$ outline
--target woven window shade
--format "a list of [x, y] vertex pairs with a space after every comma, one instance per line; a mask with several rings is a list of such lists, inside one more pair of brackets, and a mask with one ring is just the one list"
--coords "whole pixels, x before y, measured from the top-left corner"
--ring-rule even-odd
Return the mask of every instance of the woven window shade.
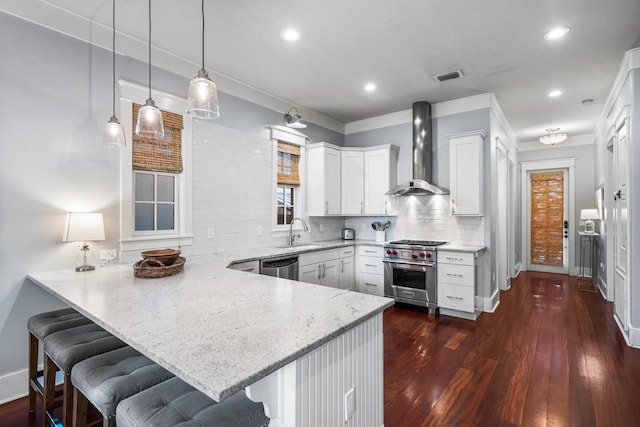
[[[181, 138], [183, 126], [183, 116], [173, 113], [162, 111], [163, 120], [165, 135], [163, 139], [141, 137], [132, 132], [133, 136], [132, 153], [132, 162], [134, 170], [170, 173], [181, 173], [183, 169], [181, 143]], [[134, 103], [132, 120], [134, 130], [137, 122], [138, 111], [141, 106]]]
[[564, 172], [531, 173], [531, 262], [538, 265], [563, 266], [563, 236], [564, 206]]
[[279, 184], [298, 186], [300, 185], [299, 168], [300, 147], [296, 145], [290, 144], [280, 141], [278, 141], [278, 165], [277, 163], [278, 171], [278, 175], [277, 179]]

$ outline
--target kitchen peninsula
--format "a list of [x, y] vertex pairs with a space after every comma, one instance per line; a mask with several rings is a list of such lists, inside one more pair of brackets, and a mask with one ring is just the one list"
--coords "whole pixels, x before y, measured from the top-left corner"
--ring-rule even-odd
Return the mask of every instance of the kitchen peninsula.
[[345, 395], [351, 393], [353, 412], [348, 415], [356, 425], [379, 426], [383, 425], [383, 360], [382, 311], [394, 303], [391, 299], [231, 270], [208, 262], [188, 260], [182, 274], [158, 279], [135, 279], [131, 266], [117, 265], [83, 273], [67, 270], [29, 274], [28, 278], [99, 325], [218, 402], [244, 387], [252, 400], [263, 401], [272, 426], [315, 425], [342, 425], [345, 415]]

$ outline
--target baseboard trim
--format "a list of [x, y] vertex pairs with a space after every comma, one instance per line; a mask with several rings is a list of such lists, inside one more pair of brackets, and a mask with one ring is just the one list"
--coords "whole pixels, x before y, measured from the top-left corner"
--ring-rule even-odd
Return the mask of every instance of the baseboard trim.
[[1, 376], [0, 377], [0, 405], [23, 397], [28, 394], [28, 383], [29, 379], [28, 368]]
[[640, 348], [640, 328], [636, 328], [630, 325], [629, 328], [629, 338], [628, 342], [630, 346], [636, 348]]
[[521, 262], [518, 262], [515, 267], [515, 276], [514, 274], [513, 278], [517, 278], [518, 276], [522, 270], [522, 266]]
[[495, 311], [498, 306], [500, 302], [499, 295], [500, 297], [500, 290], [496, 290], [491, 297], [487, 298], [481, 298], [483, 311], [491, 313], [495, 312]]

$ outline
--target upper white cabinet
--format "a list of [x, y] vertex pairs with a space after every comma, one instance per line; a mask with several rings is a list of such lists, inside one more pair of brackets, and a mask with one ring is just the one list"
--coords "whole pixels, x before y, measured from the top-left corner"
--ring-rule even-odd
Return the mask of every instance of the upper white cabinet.
[[388, 199], [385, 193], [397, 184], [397, 163], [398, 147], [389, 144], [369, 147], [339, 147], [325, 143], [308, 145], [308, 214], [312, 216], [333, 215], [339, 214], [352, 216], [361, 215], [385, 215], [390, 213]]
[[483, 215], [483, 144], [486, 133], [482, 130], [449, 136], [450, 154], [450, 207], [452, 215], [461, 215], [478, 216]]
[[307, 200], [308, 214], [313, 216], [330, 215], [339, 215], [341, 212], [340, 200], [341, 196], [341, 159], [339, 147], [324, 143], [319, 143], [308, 146], [307, 157], [308, 162], [307, 167], [308, 174], [307, 181], [308, 196]]

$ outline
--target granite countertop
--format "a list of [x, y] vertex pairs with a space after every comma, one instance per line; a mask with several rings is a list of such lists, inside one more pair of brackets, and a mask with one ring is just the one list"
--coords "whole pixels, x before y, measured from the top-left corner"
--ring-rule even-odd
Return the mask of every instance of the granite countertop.
[[486, 249], [486, 246], [474, 245], [447, 244], [444, 245], [440, 246], [439, 245], [438, 250], [443, 251], [462, 252], [475, 253], [480, 252]]
[[[201, 258], [187, 260], [183, 272], [171, 277], [155, 279], [135, 279], [131, 265], [116, 265], [78, 274], [73, 269], [29, 274], [28, 278], [133, 347], [218, 402], [293, 361], [393, 305], [393, 299], [237, 271], [225, 268], [232, 259], [231, 253], [216, 261]], [[327, 244], [327, 248], [365, 243], [337, 241]]]

